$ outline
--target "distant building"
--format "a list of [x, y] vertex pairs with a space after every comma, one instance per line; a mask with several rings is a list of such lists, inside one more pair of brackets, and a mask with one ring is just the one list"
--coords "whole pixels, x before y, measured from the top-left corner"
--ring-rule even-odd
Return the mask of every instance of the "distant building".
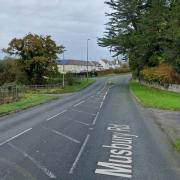
[[111, 64], [110, 61], [103, 59], [102, 58], [99, 62], [103, 68], [103, 70], [107, 70], [111, 68]]
[[102, 66], [104, 70], [112, 69], [116, 69], [121, 67], [121, 61], [119, 60], [108, 61], [108, 60], [103, 59], [98, 62], [102, 65]]
[[[57, 63], [59, 72], [65, 72], [78, 73], [87, 72], [87, 61], [78, 60], [68, 59], [66, 60], [57, 60]], [[88, 61], [88, 72], [99, 71], [111, 69], [116, 69], [121, 67], [121, 62], [118, 60], [111, 61], [105, 60], [101, 60], [99, 61]]]
[[[87, 72], [87, 61], [77, 60], [68, 59], [66, 60], [57, 60], [57, 63], [59, 72], [64, 72], [62, 71], [67, 72], [76, 73]], [[88, 61], [88, 72], [97, 71], [101, 70], [102, 67], [101, 66], [98, 62], [94, 61]]]
[[113, 60], [112, 62], [111, 60], [112, 68], [113, 69], [117, 69], [121, 67], [122, 66], [122, 62], [119, 60]]
[[99, 71], [103, 70], [103, 66], [97, 61], [91, 61], [91, 62], [94, 66], [93, 67], [93, 71]]

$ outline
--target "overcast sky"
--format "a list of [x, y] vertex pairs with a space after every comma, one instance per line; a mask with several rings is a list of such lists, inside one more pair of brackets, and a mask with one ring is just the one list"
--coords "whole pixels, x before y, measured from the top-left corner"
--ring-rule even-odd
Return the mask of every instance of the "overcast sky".
[[[65, 46], [67, 50], [65, 54], [65, 58], [86, 59], [86, 41], [89, 37], [91, 40], [89, 43], [90, 59], [95, 60], [102, 58], [111, 58], [109, 51], [105, 48], [98, 47], [97, 42], [97, 37], [102, 37], [104, 30], [105, 26], [104, 25], [107, 21], [105, 14], [108, 10], [106, 5], [104, 4], [104, 0], [0, 0], [0, 49], [6, 47], [11, 39], [15, 37], [22, 37], [30, 32], [39, 34], [44, 35], [51, 35], [56, 42]], [[1, 51], [0, 56], [2, 58], [2, 53]]]

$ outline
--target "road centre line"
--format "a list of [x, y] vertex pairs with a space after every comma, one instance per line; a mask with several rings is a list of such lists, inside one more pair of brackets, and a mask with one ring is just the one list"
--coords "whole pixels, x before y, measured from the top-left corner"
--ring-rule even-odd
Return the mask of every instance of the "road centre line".
[[60, 132], [53, 129], [49, 128], [43, 126], [42, 128], [46, 130], [48, 130], [55, 134], [63, 137], [69, 140], [78, 144], [81, 142], [75, 139]]
[[73, 174], [74, 170], [76, 167], [81, 157], [81, 155], [82, 155], [85, 148], [87, 144], [90, 137], [90, 135], [88, 134], [82, 146], [81, 147], [81, 148], [72, 166], [69, 172], [69, 174]]
[[9, 146], [15, 150], [20, 153], [26, 158], [28, 159], [38, 168], [46, 175], [50, 178], [53, 179], [57, 178], [56, 177], [51, 171], [44, 166], [42, 165], [31, 156], [22, 150], [10, 143], [8, 143]]
[[100, 109], [101, 109], [106, 98], [109, 90], [109, 88], [106, 93], [103, 98], [103, 99], [100, 105]]
[[99, 115], [99, 112], [97, 112], [96, 117], [95, 117], [93, 122], [92, 125], [95, 125]]
[[68, 111], [66, 110], [63, 111], [47, 119], [46, 121], [49, 121], [58, 116]]
[[26, 133], [30, 131], [31, 130], [33, 129], [31, 128], [28, 129], [16, 135], [1, 143], [0, 142], [0, 146], [1, 146], [8, 143], [9, 142], [13, 140]]
[[103, 105], [103, 100], [100, 105], [100, 109], [101, 109]]
[[84, 100], [72, 106], [75, 107], [76, 107], [86, 102]]

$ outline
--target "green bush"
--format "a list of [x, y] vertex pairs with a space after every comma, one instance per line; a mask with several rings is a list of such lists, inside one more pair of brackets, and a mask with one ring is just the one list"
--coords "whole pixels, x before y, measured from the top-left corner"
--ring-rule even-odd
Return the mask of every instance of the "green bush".
[[116, 69], [111, 69], [100, 71], [98, 72], [98, 76], [101, 76], [113, 74], [117, 74], [130, 73], [131, 71], [129, 67], [124, 65], [123, 67]]
[[65, 75], [66, 79], [67, 85], [72, 86], [76, 81], [74, 77], [71, 73], [69, 73]]

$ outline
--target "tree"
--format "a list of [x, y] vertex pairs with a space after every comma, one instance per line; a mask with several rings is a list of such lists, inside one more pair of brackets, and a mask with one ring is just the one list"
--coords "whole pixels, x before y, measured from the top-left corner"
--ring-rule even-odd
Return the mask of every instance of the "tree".
[[167, 40], [163, 47], [164, 51], [163, 56], [167, 61], [170, 64], [180, 73], [180, 1], [176, 0], [177, 1], [171, 0], [170, 1], [169, 3], [170, 5], [168, 16], [168, 24], [165, 32], [166, 34], [166, 38]]
[[106, 15], [109, 19], [109, 21], [106, 25], [106, 28], [105, 37], [97, 39], [100, 46], [105, 47], [109, 47], [111, 51], [115, 53], [115, 56], [118, 56], [120, 54], [127, 54], [132, 45], [129, 39], [130, 34], [138, 30], [137, 24], [138, 20], [142, 15], [147, 7], [146, 1], [142, 0], [128, 0], [130, 1], [124, 0], [112, 0], [104, 2], [108, 5], [109, 5], [112, 10], [112, 12], [110, 13], [106, 13]]
[[57, 71], [57, 62], [56, 64], [57, 54], [63, 53], [64, 49], [65, 48], [61, 45], [62, 46], [57, 46], [55, 42], [51, 38], [51, 36], [45, 36], [45, 37], [30, 33], [24, 37], [19, 39], [15, 38], [10, 41], [8, 49], [3, 49], [4, 52], [12, 56], [19, 57], [19, 61], [21, 65], [22, 69], [22, 71], [26, 72], [28, 79], [31, 83], [39, 83], [37, 84], [43, 83], [43, 76], [46, 76], [52, 73], [58, 72]]
[[110, 51], [114, 52], [114, 56], [118, 56], [119, 54], [123, 54], [128, 56], [131, 69], [132, 69], [134, 76], [138, 77], [140, 76], [140, 72], [143, 68], [156, 66], [160, 63], [164, 62], [172, 64], [176, 69], [176, 70], [180, 72], [180, 32], [179, 28], [180, 24], [180, 1], [176, 0], [114, 0], [110, 0], [104, 3], [109, 5], [112, 10], [112, 12], [106, 15], [109, 17], [109, 21], [106, 25], [106, 31], [104, 37], [98, 39], [99, 45], [103, 47], [108, 47]]
[[1, 60], [0, 63], [0, 85], [2, 85], [6, 83], [8, 83], [15, 82], [16, 78], [17, 66], [17, 61], [12, 59], [8, 59], [4, 60]]
[[[103, 38], [99, 38], [98, 40], [98, 44], [103, 47], [107, 47], [111, 50], [110, 51], [114, 53], [114, 56], [118, 56], [119, 54], [123, 54], [129, 57], [130, 61], [133, 57], [134, 58], [138, 57], [139, 52], [135, 45], [136, 41], [139, 41], [139, 39], [136, 32], [140, 32], [140, 29], [138, 25], [139, 21], [141, 18], [146, 12], [150, 7], [150, 1], [148, 0], [128, 0], [130, 1], [124, 0], [112, 0], [104, 2], [109, 5], [113, 12], [106, 14], [109, 18], [109, 22], [106, 25], [106, 30], [105, 35]], [[143, 63], [143, 62], [140, 61], [140, 57], [138, 61], [136, 61], [132, 60], [130, 63], [131, 67], [136, 73], [138, 75], [140, 70]]]

